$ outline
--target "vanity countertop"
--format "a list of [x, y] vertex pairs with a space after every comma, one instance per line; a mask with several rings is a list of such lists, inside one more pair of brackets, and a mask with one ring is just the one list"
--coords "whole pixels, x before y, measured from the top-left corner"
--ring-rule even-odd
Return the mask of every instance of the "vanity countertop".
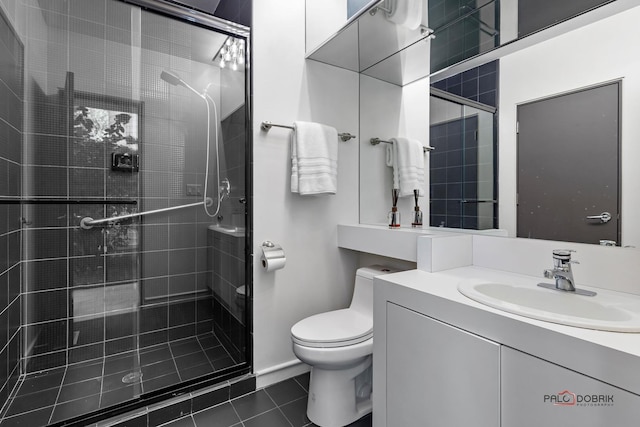
[[474, 279], [515, 284], [536, 284], [541, 278], [472, 266], [432, 273], [416, 270], [407, 271], [375, 277], [375, 313], [383, 310], [387, 302], [395, 303], [472, 333], [584, 374], [640, 395], [640, 333], [625, 333], [600, 331], [562, 325], [529, 318], [492, 308], [465, 297], [458, 291], [457, 286], [462, 280]]
[[408, 227], [403, 227], [392, 229], [384, 225], [350, 224], [339, 224], [337, 228], [339, 247], [369, 253], [413, 262], [417, 262], [417, 238], [423, 236], [430, 236], [434, 238], [443, 237], [455, 237], [470, 238], [472, 234], [495, 236], [506, 236], [506, 231], [501, 229], [481, 230], [470, 230], [433, 227], [416, 228]]

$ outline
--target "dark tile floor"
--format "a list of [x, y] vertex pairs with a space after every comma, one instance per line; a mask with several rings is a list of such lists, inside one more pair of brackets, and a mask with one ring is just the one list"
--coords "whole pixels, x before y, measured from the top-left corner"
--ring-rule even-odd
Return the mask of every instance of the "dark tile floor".
[[[126, 401], [145, 393], [226, 368], [236, 363], [214, 335], [210, 333], [113, 356], [32, 374], [23, 379], [16, 394], [6, 407], [0, 422], [0, 427], [7, 427], [16, 425], [32, 427], [44, 426]], [[123, 380], [126, 375], [136, 371], [142, 373], [142, 377], [128, 382]]]
[[[306, 416], [306, 410], [309, 379], [309, 374], [305, 374], [270, 386], [171, 422], [163, 425], [163, 427], [311, 427], [317, 426], [310, 422]], [[370, 414], [353, 423], [348, 427], [371, 427], [373, 422]]]

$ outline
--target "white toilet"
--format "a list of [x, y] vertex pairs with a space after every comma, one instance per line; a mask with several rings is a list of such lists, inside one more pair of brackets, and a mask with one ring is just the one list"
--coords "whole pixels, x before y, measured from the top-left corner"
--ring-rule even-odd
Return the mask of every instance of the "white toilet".
[[357, 270], [353, 297], [349, 308], [313, 315], [298, 322], [291, 329], [294, 354], [302, 361], [312, 367], [310, 380], [307, 413], [309, 420], [321, 427], [341, 427], [349, 424], [371, 412], [373, 328], [373, 277], [398, 271], [384, 266], [375, 265]]

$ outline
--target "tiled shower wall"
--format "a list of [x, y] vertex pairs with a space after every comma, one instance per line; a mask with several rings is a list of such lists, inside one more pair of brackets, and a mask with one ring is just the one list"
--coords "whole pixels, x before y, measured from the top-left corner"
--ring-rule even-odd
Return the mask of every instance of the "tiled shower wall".
[[[245, 321], [245, 294], [236, 291], [245, 284], [245, 272], [246, 229], [230, 233], [229, 232], [209, 230], [209, 261], [213, 264], [209, 280], [213, 296], [214, 331], [234, 360], [243, 362], [246, 348]], [[222, 121], [226, 168], [230, 182], [234, 184], [232, 188], [243, 189], [245, 178], [245, 138], [246, 120], [245, 109], [240, 107]], [[234, 194], [232, 190], [231, 198], [225, 201], [221, 209], [223, 220], [230, 217], [229, 225], [235, 225], [244, 224], [244, 205], [246, 201], [244, 192]]]
[[6, 203], [20, 198], [22, 156], [21, 151], [23, 123], [22, 117], [23, 93], [23, 46], [2, 13], [0, 13], [0, 196], [1, 200], [0, 205], [0, 402], [4, 402], [16, 383], [19, 374], [20, 324], [21, 303], [20, 290], [20, 235], [21, 231], [20, 212], [20, 204]]
[[499, 61], [496, 60], [439, 81], [432, 84], [432, 86], [447, 92], [490, 106], [497, 107], [498, 97], [498, 83]]
[[[431, 41], [431, 72], [436, 71], [471, 57], [488, 51], [499, 45], [499, 33], [494, 29], [499, 27], [499, 9], [497, 0], [429, 0], [428, 12], [429, 20], [429, 27], [435, 30], [436, 38]], [[468, 15], [469, 11], [478, 10]]]
[[431, 140], [439, 155], [431, 157], [430, 184], [430, 226], [435, 227], [442, 227], [473, 229], [478, 229], [477, 204], [462, 203], [463, 199], [478, 199], [477, 185], [478, 167], [477, 163], [478, 141], [475, 136], [478, 131], [478, 116], [471, 116], [430, 126]]
[[244, 227], [246, 222], [245, 213], [246, 196], [245, 191], [245, 180], [246, 164], [245, 157], [246, 149], [245, 144], [246, 132], [246, 117], [244, 103], [242, 105], [222, 120], [221, 127], [222, 136], [221, 143], [221, 153], [225, 153], [221, 157], [223, 174], [220, 179], [227, 178], [231, 186], [231, 192], [228, 198], [221, 203], [220, 213], [222, 217], [220, 221], [224, 225]]
[[[198, 89], [213, 81], [209, 94], [215, 99], [219, 99], [219, 69], [191, 59], [194, 32], [204, 30], [148, 13], [137, 14], [128, 4], [109, 0], [74, 1], [35, 1], [27, 12], [27, 111], [25, 197], [55, 197], [81, 199], [115, 199], [136, 200], [139, 212], [202, 201], [206, 146], [206, 121], [204, 103], [182, 87], [171, 86], [159, 78], [163, 69], [173, 69]], [[79, 229], [79, 220], [85, 216], [96, 218], [131, 212], [131, 204], [80, 204], [31, 205], [26, 212], [24, 279], [26, 343], [29, 372], [131, 350], [138, 344], [145, 347], [213, 330], [212, 307], [206, 284], [208, 268], [206, 230], [214, 220], [204, 215], [201, 208], [184, 209], [114, 226]], [[139, 114], [138, 146], [89, 143], [71, 131], [65, 103], [71, 88], [67, 72], [73, 73], [74, 104]], [[111, 151], [137, 152], [140, 156], [140, 171], [132, 173], [110, 171]], [[140, 24], [141, 32], [132, 31], [132, 22]], [[187, 185], [195, 189], [195, 195], [187, 195]], [[210, 180], [210, 187], [215, 194], [215, 182]]]
[[214, 327], [215, 334], [224, 344], [226, 349], [235, 360], [243, 360], [245, 347], [245, 329], [244, 322], [245, 300], [245, 292], [238, 292], [244, 284], [244, 274], [245, 264], [244, 255], [245, 233], [235, 234], [213, 231], [211, 235], [213, 265], [212, 280]]

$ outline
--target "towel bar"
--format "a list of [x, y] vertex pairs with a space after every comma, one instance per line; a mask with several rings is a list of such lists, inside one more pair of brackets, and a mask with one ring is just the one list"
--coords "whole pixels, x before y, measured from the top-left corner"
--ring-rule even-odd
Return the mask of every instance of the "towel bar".
[[[268, 121], [263, 121], [261, 124], [261, 129], [264, 131], [268, 131], [273, 127], [287, 128], [288, 129], [295, 130], [294, 126], [275, 124]], [[338, 135], [342, 141], [347, 141], [353, 138], [356, 138], [356, 135], [353, 135], [349, 133], [339, 133]]]
[[[371, 146], [372, 145], [377, 145], [381, 143], [393, 144], [392, 143], [394, 142], [391, 141], [383, 140], [379, 138], [375, 137], [370, 139]], [[427, 147], [423, 147], [423, 152], [425, 152], [425, 153], [429, 151], [435, 150], [435, 147], [429, 146], [425, 146]]]

